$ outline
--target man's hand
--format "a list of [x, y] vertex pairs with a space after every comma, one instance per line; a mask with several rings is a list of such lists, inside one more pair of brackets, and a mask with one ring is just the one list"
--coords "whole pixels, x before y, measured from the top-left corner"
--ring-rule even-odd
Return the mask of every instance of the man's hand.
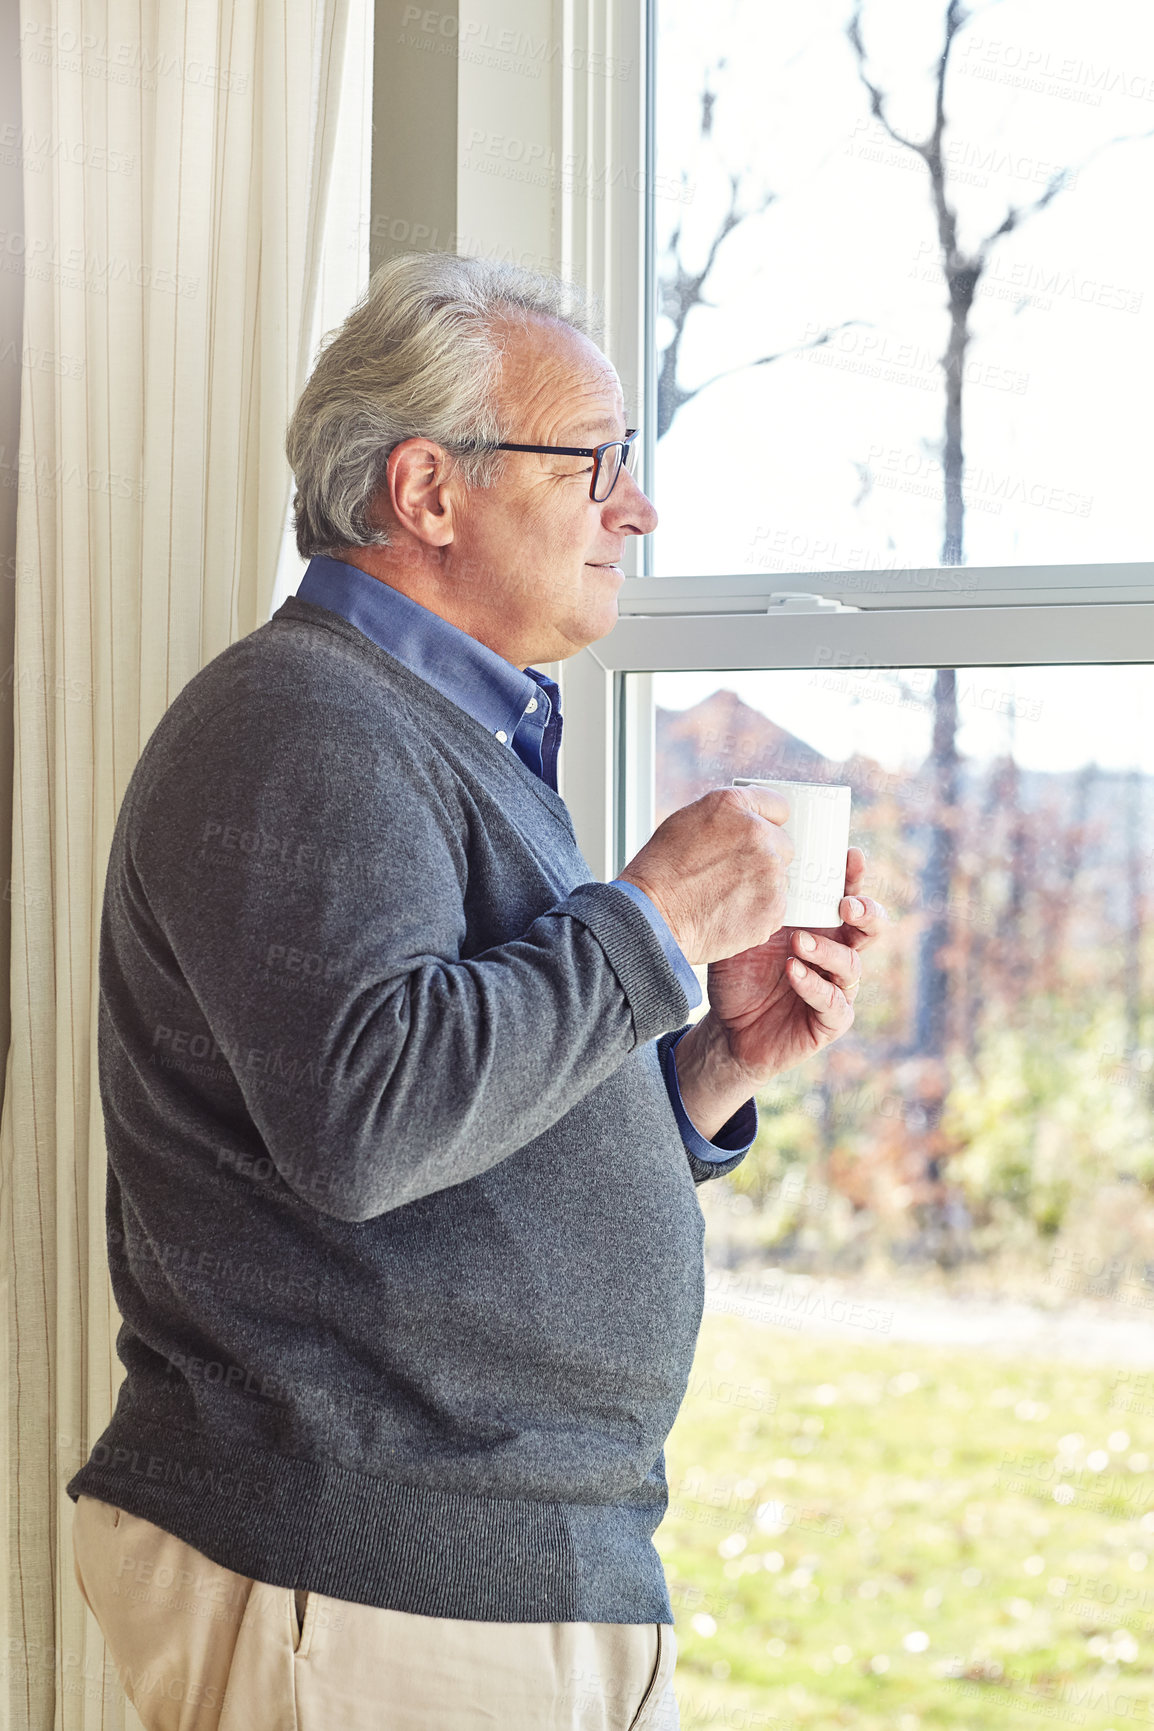
[[666, 921], [688, 961], [695, 965], [735, 956], [779, 931], [786, 903], [787, 871], [794, 854], [794, 845], [782, 826], [789, 814], [786, 800], [770, 789], [752, 786], [712, 790], [668, 816], [618, 876], [646, 892]]
[[844, 922], [839, 928], [782, 928], [765, 943], [710, 965], [708, 973], [709, 1012], [725, 1031], [728, 1056], [758, 1085], [809, 1057], [847, 1032], [854, 1020], [854, 1002], [861, 983], [860, 952], [877, 939], [886, 917], [880, 905], [864, 894], [865, 856], [860, 848], [848, 850], [844, 898], [839, 907]]
[[861, 982], [860, 952], [876, 940], [887, 920], [883, 907], [864, 893], [865, 855], [858, 847], [848, 849], [841, 927], [816, 929], [782, 928], [765, 942], [709, 966], [707, 992], [711, 1009], [678, 1043], [675, 1053], [679, 1084], [687, 1112], [703, 1135], [712, 1136], [751, 1094], [777, 1074], [800, 1063], [846, 1033], [854, 1021], [854, 1004]]

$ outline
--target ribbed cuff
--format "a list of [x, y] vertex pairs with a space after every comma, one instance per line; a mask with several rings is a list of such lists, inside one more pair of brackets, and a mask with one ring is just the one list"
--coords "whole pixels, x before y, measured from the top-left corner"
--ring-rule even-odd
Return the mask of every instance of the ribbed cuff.
[[689, 1008], [695, 1008], [703, 1001], [700, 983], [666, 921], [652, 900], [637, 886], [627, 881], [616, 879], [611, 881], [610, 887], [620, 889], [634, 901], [650, 922], [666, 956], [687, 993]]
[[572, 915], [586, 924], [601, 945], [626, 994], [634, 1020], [636, 1043], [639, 1047], [683, 1022], [691, 1006], [684, 986], [665, 953], [652, 923], [629, 896], [623, 896], [617, 887], [601, 882], [591, 882], [579, 885], [550, 912]]

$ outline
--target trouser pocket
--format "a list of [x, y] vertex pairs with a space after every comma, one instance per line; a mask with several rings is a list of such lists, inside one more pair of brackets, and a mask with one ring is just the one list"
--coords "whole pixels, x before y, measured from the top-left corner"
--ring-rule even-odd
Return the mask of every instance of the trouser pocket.
[[671, 1685], [676, 1659], [676, 1641], [672, 1625], [657, 1624], [657, 1656], [652, 1678], [636, 1714], [630, 1723], [629, 1731], [676, 1731], [679, 1721]]
[[[104, 1637], [109, 1657], [146, 1731], [215, 1731], [229, 1682], [237, 1639], [255, 1583], [222, 1567], [151, 1522], [93, 1498], [80, 1497], [74, 1521], [73, 1544], [77, 1581]], [[279, 1644], [286, 1676], [292, 1663], [288, 1649], [289, 1617], [287, 1608]], [[265, 1723], [270, 1727], [293, 1722], [282, 1715]], [[260, 1719], [251, 1715], [245, 1731], [257, 1731]]]
[[293, 1633], [293, 1653], [303, 1656], [307, 1649], [306, 1633], [311, 1634], [309, 1626], [309, 1608], [313, 1596], [306, 1589], [292, 1589]]

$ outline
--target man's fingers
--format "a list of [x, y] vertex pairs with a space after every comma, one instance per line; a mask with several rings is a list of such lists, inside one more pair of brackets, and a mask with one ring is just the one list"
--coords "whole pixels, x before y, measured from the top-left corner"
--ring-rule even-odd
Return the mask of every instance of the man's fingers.
[[744, 785], [733, 790], [744, 797], [747, 802], [764, 818], [779, 825], [787, 821], [790, 813], [788, 801], [782, 795], [771, 789], [752, 785]]
[[877, 937], [888, 920], [885, 910], [877, 901], [860, 893], [856, 895], [847, 895], [838, 906], [847, 932], [846, 941], [856, 949], [863, 948]]
[[824, 1027], [833, 1035], [843, 1032], [853, 1023], [853, 1005], [837, 985], [794, 957], [788, 964], [787, 975], [796, 994], [815, 1011]]
[[857, 948], [842, 943], [834, 939], [800, 930], [794, 932], [793, 947], [798, 958], [829, 976], [833, 983], [844, 990], [860, 982], [861, 963]]
[[847, 855], [845, 886], [845, 894], [852, 894], [864, 878], [866, 867], [866, 857], [864, 851], [856, 846], [848, 848]]

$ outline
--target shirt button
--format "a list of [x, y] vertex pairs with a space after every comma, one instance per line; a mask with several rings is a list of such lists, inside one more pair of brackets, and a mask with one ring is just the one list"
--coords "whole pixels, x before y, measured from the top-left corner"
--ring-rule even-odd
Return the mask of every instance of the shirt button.
[[526, 713], [533, 713], [538, 707], [537, 699], [534, 698], [529, 700], [528, 704], [526, 706]]
[[508, 736], [504, 730], [496, 730], [496, 737], [500, 743], [507, 743]]

